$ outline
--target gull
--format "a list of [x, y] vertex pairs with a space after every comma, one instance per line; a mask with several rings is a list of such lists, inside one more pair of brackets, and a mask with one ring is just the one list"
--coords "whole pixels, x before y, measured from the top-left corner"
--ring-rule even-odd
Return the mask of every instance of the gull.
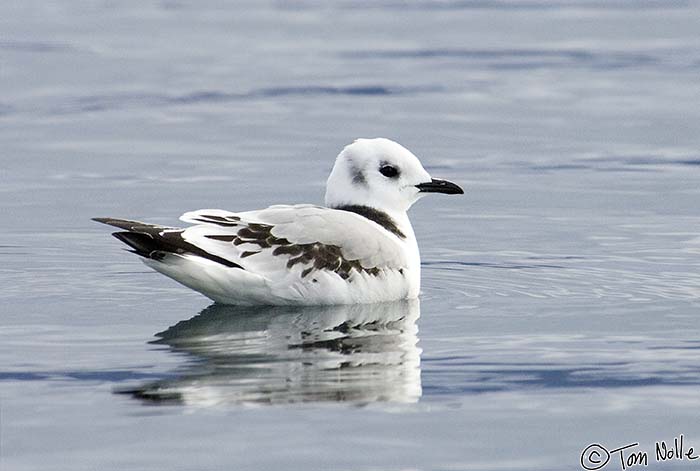
[[326, 183], [325, 207], [307, 204], [293, 205], [274, 205], [262, 210], [234, 212], [217, 209], [205, 209], [185, 213], [179, 219], [192, 225], [186, 228], [168, 227], [115, 218], [97, 218], [93, 220], [122, 229], [112, 235], [126, 244], [151, 268], [219, 303], [238, 305], [323, 305], [373, 303], [417, 298], [420, 290], [420, 258], [417, 241], [406, 211], [417, 201], [429, 193], [464, 194], [459, 186], [449, 181], [432, 178], [414, 154], [396, 142], [383, 138], [356, 140], [341, 151]]

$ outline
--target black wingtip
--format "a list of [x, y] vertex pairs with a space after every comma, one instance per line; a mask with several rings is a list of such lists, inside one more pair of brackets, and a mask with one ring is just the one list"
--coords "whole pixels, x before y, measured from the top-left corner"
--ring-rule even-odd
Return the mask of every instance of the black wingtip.
[[93, 221], [108, 225], [129, 231], [150, 232], [155, 231], [157, 232], [171, 228], [163, 226], [146, 223], [139, 221], [115, 218], [104, 218], [101, 217], [97, 218], [92, 218]]
[[183, 230], [134, 221], [111, 218], [91, 218], [95, 221], [125, 230], [111, 234], [116, 238], [133, 249], [133, 252], [143, 257], [161, 261], [164, 255], [170, 253], [178, 255], [190, 254], [216, 262], [228, 267], [244, 269], [243, 267], [231, 261], [207, 252], [199, 247], [186, 241], [182, 237]]
[[97, 222], [108, 225], [125, 229], [128, 229], [129, 227], [139, 223], [137, 221], [133, 221], [115, 218], [105, 217], [97, 217], [95, 218], [91, 218], [91, 220]]
[[150, 253], [158, 249], [158, 245], [150, 235], [142, 233], [130, 232], [114, 232], [112, 235], [116, 238], [134, 249], [134, 253], [149, 258]]

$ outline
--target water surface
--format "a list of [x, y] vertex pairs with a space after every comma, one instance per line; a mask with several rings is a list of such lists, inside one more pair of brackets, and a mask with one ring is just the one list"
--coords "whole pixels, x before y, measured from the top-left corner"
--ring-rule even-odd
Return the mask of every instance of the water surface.
[[[682, 434], [700, 449], [698, 312], [700, 292], [700, 108], [699, 4], [694, 1], [583, 1], [297, 2], [211, 2], [9, 2], [0, 6], [0, 191], [4, 209], [0, 247], [0, 417], [0, 466], [4, 469], [426, 469], [577, 469], [581, 450], [594, 441], [612, 448], [635, 442], [651, 453], [655, 442]], [[211, 207], [244, 210], [285, 202], [321, 203], [325, 179], [341, 147], [357, 137], [390, 136], [417, 153], [431, 173], [461, 183], [466, 196], [424, 198], [411, 212], [423, 257], [423, 291], [420, 302], [360, 307], [255, 310], [212, 306], [206, 299], [149, 270], [89, 218], [97, 216], [126, 217], [173, 225], [183, 211]]]

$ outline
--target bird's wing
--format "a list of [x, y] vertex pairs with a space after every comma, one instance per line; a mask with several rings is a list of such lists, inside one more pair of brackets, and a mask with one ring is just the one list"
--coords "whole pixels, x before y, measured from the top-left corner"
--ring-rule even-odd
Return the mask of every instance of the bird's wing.
[[351, 212], [310, 205], [284, 206], [280, 205], [257, 211], [236, 213], [220, 210], [199, 210], [184, 214], [180, 220], [196, 225], [186, 229], [182, 234], [183, 239], [207, 252], [231, 261], [247, 269], [266, 276], [297, 270], [304, 277], [315, 270], [327, 270], [346, 278], [357, 272], [377, 274], [386, 269], [397, 269], [407, 266], [407, 257], [403, 242], [396, 236], [369, 219]]

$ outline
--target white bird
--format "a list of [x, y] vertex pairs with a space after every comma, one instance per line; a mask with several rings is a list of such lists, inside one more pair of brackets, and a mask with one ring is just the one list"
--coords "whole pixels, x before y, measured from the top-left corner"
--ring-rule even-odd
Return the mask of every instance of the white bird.
[[123, 229], [113, 235], [131, 247], [148, 266], [219, 303], [245, 305], [319, 305], [369, 303], [417, 298], [420, 288], [420, 255], [407, 210], [426, 193], [463, 194], [463, 190], [452, 182], [431, 178], [416, 156], [396, 142], [383, 138], [356, 140], [341, 151], [327, 181], [325, 207], [310, 205], [275, 205], [265, 209], [237, 213], [215, 209], [205, 209], [186, 213], [179, 219], [193, 225], [184, 229], [111, 218], [94, 218], [99, 222]]

